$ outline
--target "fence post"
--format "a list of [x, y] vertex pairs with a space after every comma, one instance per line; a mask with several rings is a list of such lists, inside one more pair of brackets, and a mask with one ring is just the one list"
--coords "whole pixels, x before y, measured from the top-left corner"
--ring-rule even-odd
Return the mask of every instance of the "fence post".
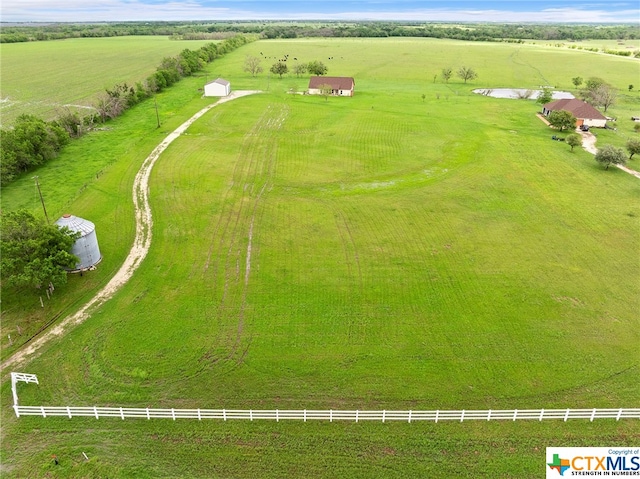
[[226, 415], [226, 409], [223, 409], [223, 420], [225, 421], [227, 420]]
[[45, 411], [44, 406], [41, 406], [41, 411], [43, 418], [46, 418], [46, 414]]
[[491, 415], [492, 410], [490, 409], [488, 412], [487, 417], [487, 421], [490, 421]]
[[592, 412], [591, 419], [590, 417], [590, 422], [593, 422], [596, 412], [596, 408], [594, 408]]
[[622, 413], [622, 408], [620, 408], [617, 415], [616, 420], [617, 421], [619, 421], [620, 418]]
[[439, 410], [436, 410], [435, 423], [438, 423]]
[[253, 420], [252, 410], [250, 408], [249, 414], [250, 412], [250, 421], [254, 421]]
[[564, 422], [566, 422], [568, 418], [570, 410], [571, 409], [567, 408], [564, 418]]
[[332, 416], [332, 409], [330, 409], [330, 413], [329, 418], [330, 416], [330, 421], [331, 423], [333, 419]]
[[94, 414], [96, 419], [99, 419], [98, 412], [97, 413], [97, 408], [95, 405], [94, 407]]
[[304, 409], [303, 414], [303, 422], [306, 422], [306, 409]]
[[197, 411], [198, 416], [198, 420], [201, 420], [201, 412], [199, 407]]
[[411, 418], [412, 412], [413, 411], [409, 410], [408, 419], [408, 423], [411, 423]]
[[124, 408], [120, 407], [120, 411], [121, 419], [123, 420], [125, 419], [123, 411], [123, 409]]
[[540, 418], [539, 416], [539, 421], [542, 421], [543, 420], [544, 410], [545, 409], [541, 409]]
[[518, 410], [516, 409], [514, 410], [513, 421], [516, 421], [517, 415]]
[[176, 420], [175, 411], [173, 407], [171, 410], [172, 413], [172, 417], [174, 421]]
[[68, 418], [69, 417], [71, 420], [72, 416], [70, 411], [70, 407], [68, 405], [66, 409], [67, 409]]
[[355, 422], [358, 423], [359, 417], [358, 418], [359, 414], [359, 410], [356, 410], [355, 418]]
[[147, 419], [150, 420], [150, 412], [148, 406], [146, 409]]
[[15, 405], [13, 407], [17, 418], [19, 418], [20, 417], [19, 408], [17, 404], [13, 404]]
[[385, 423], [386, 410], [383, 410], [382, 415], [382, 423]]
[[279, 422], [279, 415], [278, 410], [277, 408], [275, 412], [276, 414], [276, 422]]
[[460, 423], [461, 422], [465, 421], [464, 420], [464, 418], [465, 410], [462, 410], [461, 417]]

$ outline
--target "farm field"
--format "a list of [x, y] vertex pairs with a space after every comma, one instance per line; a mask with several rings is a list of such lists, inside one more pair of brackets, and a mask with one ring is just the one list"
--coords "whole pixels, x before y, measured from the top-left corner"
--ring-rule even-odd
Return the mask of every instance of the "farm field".
[[[70, 334], [51, 344], [21, 371], [38, 374], [41, 385], [20, 386], [22, 404], [256, 408], [486, 409], [637, 406], [640, 290], [638, 180], [616, 169], [602, 170], [588, 153], [550, 140], [551, 132], [535, 115], [539, 107], [530, 101], [494, 99], [472, 94], [472, 88], [532, 88], [549, 83], [570, 91], [571, 77], [600, 75], [623, 91], [638, 72], [638, 60], [526, 45], [467, 43], [418, 39], [327, 40], [256, 41], [212, 64], [210, 69], [230, 80], [234, 89], [258, 89], [264, 92], [217, 106], [170, 146], [153, 171], [150, 194], [154, 219], [154, 240], [148, 257], [125, 288]], [[2, 472], [5, 477], [439, 477], [540, 477], [544, 468], [544, 448], [553, 445], [628, 445], [640, 439], [639, 422], [465, 424], [301, 424], [41, 419], [12, 417], [9, 383], [2, 384]], [[163, 125], [157, 130], [150, 105], [140, 105], [102, 131], [83, 139], [37, 174], [49, 190], [51, 217], [70, 211], [95, 222], [104, 260], [96, 272], [73, 280], [41, 311], [37, 298], [3, 296], [4, 328], [46, 321], [43, 315], [71, 311], [108, 279], [124, 258], [133, 238], [131, 186], [136, 169], [165, 135], [211, 100], [199, 98], [199, 79], [188, 79], [158, 97]], [[246, 54], [268, 56], [290, 55], [304, 61], [323, 60], [332, 75], [354, 76], [357, 94], [352, 98], [324, 98], [286, 94], [288, 89], [304, 90], [307, 78], [246, 75], [241, 69]], [[623, 145], [633, 126], [621, 119], [640, 104], [636, 92], [623, 94], [610, 114], [619, 116], [618, 130], [599, 133], [598, 140]], [[29, 177], [3, 189], [3, 208], [38, 208]], [[480, 78], [468, 84], [432, 78], [444, 67], [475, 66]], [[52, 453], [63, 459], [60, 467], [52, 466]], [[3, 336], [3, 354], [12, 351]]]
[[20, 114], [33, 114], [45, 119], [53, 119], [57, 112], [65, 107], [83, 109], [91, 108], [101, 93], [117, 84], [125, 83], [132, 86], [148, 77], [156, 68], [164, 57], [174, 56], [186, 48], [194, 50], [211, 41], [172, 41], [167, 37], [140, 36], [136, 37], [122, 37], [60, 40], [56, 41], [3, 44], [0, 49], [0, 60], [2, 64], [2, 72], [0, 84], [0, 120], [3, 126], [10, 125]]

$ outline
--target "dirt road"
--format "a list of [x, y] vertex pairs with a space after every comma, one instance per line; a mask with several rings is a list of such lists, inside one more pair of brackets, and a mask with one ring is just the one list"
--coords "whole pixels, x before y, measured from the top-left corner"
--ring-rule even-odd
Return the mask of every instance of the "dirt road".
[[54, 327], [45, 331], [25, 347], [8, 358], [0, 365], [0, 369], [5, 370], [10, 367], [15, 367], [34, 357], [41, 347], [55, 337], [61, 336], [90, 317], [91, 312], [111, 298], [132, 276], [148, 253], [152, 238], [153, 219], [148, 199], [149, 189], [149, 179], [151, 170], [163, 151], [198, 119], [214, 107], [225, 102], [247, 95], [258, 93], [260, 91], [236, 91], [199, 111], [165, 138], [144, 161], [134, 180], [133, 191], [133, 199], [136, 218], [136, 231], [133, 245], [121, 268], [99, 292], [76, 313], [64, 319]]

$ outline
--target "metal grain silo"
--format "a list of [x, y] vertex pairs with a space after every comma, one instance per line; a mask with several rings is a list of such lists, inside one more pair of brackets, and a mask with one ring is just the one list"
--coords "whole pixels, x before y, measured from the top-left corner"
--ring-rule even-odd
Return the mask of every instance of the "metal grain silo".
[[70, 252], [78, 258], [79, 260], [74, 271], [83, 271], [95, 265], [102, 259], [98, 244], [97, 237], [95, 231], [95, 225], [90, 221], [68, 214], [66, 214], [55, 222], [60, 227], [66, 227], [73, 232], [80, 232], [81, 236], [77, 239]]

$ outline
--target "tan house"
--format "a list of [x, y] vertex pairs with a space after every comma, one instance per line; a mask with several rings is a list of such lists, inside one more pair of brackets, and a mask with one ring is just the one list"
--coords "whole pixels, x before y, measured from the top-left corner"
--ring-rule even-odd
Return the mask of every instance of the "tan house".
[[354, 92], [355, 82], [353, 78], [349, 77], [336, 77], [312, 76], [309, 82], [308, 93], [317, 95], [321, 94], [325, 86], [329, 86], [331, 89], [331, 94], [337, 96], [353, 96]]
[[548, 116], [553, 111], [562, 110], [569, 111], [576, 119], [576, 127], [579, 127], [583, 125], [591, 127], [599, 127], [604, 128], [606, 125], [606, 117], [588, 103], [578, 99], [572, 98], [574, 99], [561, 99], [553, 101], [544, 105], [542, 111], [543, 115]]

